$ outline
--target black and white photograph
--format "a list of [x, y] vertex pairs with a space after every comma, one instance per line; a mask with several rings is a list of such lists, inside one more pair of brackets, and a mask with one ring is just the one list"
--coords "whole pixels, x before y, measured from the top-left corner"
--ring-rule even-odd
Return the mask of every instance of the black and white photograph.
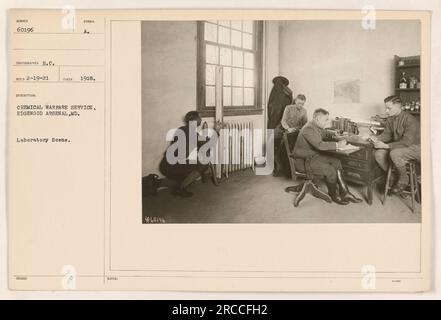
[[[316, 4], [300, 0], [290, 5], [252, 3], [247, 10], [235, 4], [214, 8], [106, 8], [12, 8], [7, 11], [7, 117], [5, 235], [4, 283], [10, 296], [60, 292], [131, 295], [139, 297], [149, 292], [174, 298], [184, 295], [194, 300], [207, 296], [220, 301], [229, 295], [240, 297], [323, 297], [343, 293], [345, 297], [402, 296], [435, 297], [437, 246], [436, 194], [439, 172], [439, 137], [440, 71], [441, 5], [432, 0], [359, 3], [355, 1]], [[197, 304], [176, 303], [165, 311], [167, 315], [220, 315], [250, 314], [258, 304], [226, 304], [204, 308]], [[277, 316], [269, 306], [268, 315]]]
[[142, 223], [421, 223], [421, 167], [420, 114], [425, 106], [421, 104], [421, 26], [418, 20], [378, 20], [372, 21], [348, 20], [232, 21], [143, 21], [141, 25], [142, 101]]

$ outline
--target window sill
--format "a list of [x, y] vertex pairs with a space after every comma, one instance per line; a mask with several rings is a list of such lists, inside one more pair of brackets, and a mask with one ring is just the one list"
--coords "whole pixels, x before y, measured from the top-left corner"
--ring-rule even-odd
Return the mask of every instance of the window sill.
[[[237, 109], [230, 108], [228, 109], [224, 109], [224, 113], [223, 115], [227, 117], [230, 116], [241, 116], [256, 115], [260, 115], [263, 113], [263, 109], [241, 109], [237, 108]], [[215, 115], [215, 110], [213, 109], [209, 109], [207, 110], [200, 110], [199, 112], [202, 118], [203, 117], [214, 117]]]

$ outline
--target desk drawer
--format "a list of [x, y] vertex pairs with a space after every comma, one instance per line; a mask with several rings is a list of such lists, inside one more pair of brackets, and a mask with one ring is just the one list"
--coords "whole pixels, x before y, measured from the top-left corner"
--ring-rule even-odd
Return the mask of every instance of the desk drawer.
[[348, 158], [351, 159], [364, 160], [368, 160], [368, 153], [370, 150], [371, 149], [363, 148], [361, 150], [354, 152], [348, 155]]
[[366, 171], [369, 170], [369, 166], [367, 161], [366, 160], [362, 161], [363, 160], [357, 160], [349, 158], [345, 158], [341, 159], [342, 164], [344, 167], [348, 167]]
[[355, 181], [360, 183], [365, 184], [369, 182], [369, 172], [358, 170], [346, 167], [344, 171], [344, 175], [345, 179], [347, 179], [351, 181]]

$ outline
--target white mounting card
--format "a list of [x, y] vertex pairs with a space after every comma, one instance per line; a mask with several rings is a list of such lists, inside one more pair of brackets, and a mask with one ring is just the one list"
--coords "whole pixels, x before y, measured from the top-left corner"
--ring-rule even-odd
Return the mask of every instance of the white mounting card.
[[[173, 290], [218, 291], [350, 291], [412, 292], [429, 290], [431, 281], [430, 73], [430, 13], [423, 11], [377, 11], [373, 18], [360, 11], [319, 10], [78, 10], [14, 9], [9, 11], [8, 183], [8, 243], [9, 287], [14, 290]], [[293, 95], [304, 94], [309, 120], [315, 107], [329, 108], [332, 117], [341, 113], [364, 119], [383, 111], [383, 98], [393, 93], [393, 55], [421, 57], [420, 86], [421, 111], [418, 117], [421, 124], [421, 200], [413, 214], [408, 201], [392, 195], [384, 206], [374, 189], [372, 202], [352, 203], [345, 207], [308, 196], [297, 208], [292, 205], [295, 193], [284, 193], [285, 187], [302, 182], [260, 173], [258, 166], [234, 172], [217, 186], [197, 180], [191, 185], [192, 197], [167, 185], [160, 165], [174, 130], [182, 126], [186, 112], [194, 111], [212, 127], [220, 101], [224, 104], [222, 116], [225, 121], [252, 122], [253, 158], [266, 158], [266, 120], [274, 77], [288, 77]], [[360, 78], [360, 102], [335, 105], [333, 97], [334, 81]], [[366, 193], [364, 186], [349, 184], [364, 198]], [[352, 168], [368, 179], [372, 171]], [[354, 161], [364, 167], [367, 158]], [[216, 72], [216, 66], [222, 66], [222, 76]], [[403, 31], [410, 40], [402, 42]], [[398, 41], [391, 41], [394, 32]], [[222, 81], [222, 88], [213, 82]]]

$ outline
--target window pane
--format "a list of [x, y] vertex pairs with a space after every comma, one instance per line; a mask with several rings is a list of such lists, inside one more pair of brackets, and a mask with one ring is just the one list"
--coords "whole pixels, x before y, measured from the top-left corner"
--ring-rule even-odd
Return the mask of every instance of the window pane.
[[226, 106], [231, 106], [231, 87], [223, 87], [223, 105]]
[[242, 21], [231, 21], [231, 28], [239, 30], [242, 30]]
[[242, 33], [240, 31], [232, 30], [231, 33], [231, 42], [232, 46], [241, 47], [242, 45]]
[[208, 22], [215, 24], [216, 24], [219, 22], [215, 20], [209, 20]]
[[218, 47], [216, 46], [210, 45], [206, 45], [206, 61], [207, 63], [218, 64]]
[[231, 66], [231, 49], [225, 48], [220, 48], [220, 64], [222, 65]]
[[210, 23], [206, 23], [205, 22], [204, 27], [205, 40], [215, 42], [217, 42], [217, 25], [215, 25]]
[[229, 67], [223, 67], [223, 84], [229, 86], [231, 86], [231, 68]]
[[222, 27], [219, 27], [219, 43], [225, 44], [229, 45], [230, 43], [230, 29]]
[[253, 70], [249, 70], [245, 69], [244, 72], [244, 86], [247, 87], [254, 87], [254, 72]]
[[243, 104], [243, 89], [241, 88], [233, 88], [232, 93], [232, 105], [235, 106], [242, 106]]
[[239, 68], [233, 68], [233, 73], [232, 78], [233, 86], [243, 86], [243, 69]]
[[213, 86], [206, 86], [205, 97], [206, 102], [206, 106], [215, 106], [215, 87]]
[[233, 66], [238, 67], [242, 67], [243, 65], [243, 51], [233, 50]]
[[226, 26], [226, 27], [230, 27], [230, 21], [228, 20], [224, 21], [219, 21], [219, 25]]
[[249, 34], [245, 33], [243, 33], [243, 48], [249, 49], [253, 49], [253, 36]]
[[213, 65], [206, 64], [206, 85], [215, 85], [215, 66]]
[[245, 88], [244, 91], [244, 105], [251, 106], [249, 105], [254, 105], [254, 89], [250, 88]]
[[254, 55], [253, 53], [245, 52], [244, 55], [244, 67], [246, 68], [250, 68], [250, 69], [254, 68]]
[[253, 28], [254, 22], [252, 21], [243, 21], [243, 31], [251, 33], [253, 33]]

